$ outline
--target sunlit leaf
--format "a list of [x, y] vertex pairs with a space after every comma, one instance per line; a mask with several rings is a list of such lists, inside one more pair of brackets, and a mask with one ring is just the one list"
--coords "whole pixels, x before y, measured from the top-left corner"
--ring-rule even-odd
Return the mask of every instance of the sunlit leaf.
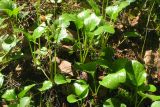
[[31, 41], [35, 42], [37, 38], [40, 38], [45, 31], [46, 26], [45, 23], [42, 23], [40, 26], [35, 29], [32, 35], [32, 40]]
[[125, 69], [123, 69], [115, 73], [109, 74], [108, 75], [104, 77], [102, 81], [99, 81], [100, 85], [104, 86], [104, 87], [112, 89], [116, 89], [120, 84], [125, 82], [126, 80], [126, 73]]
[[151, 106], [152, 107], [159, 107], [160, 105], [160, 101], [156, 101], [152, 103]]
[[23, 87], [25, 88], [18, 94], [19, 99], [20, 98], [24, 97], [27, 92], [33, 87], [36, 85], [34, 84], [31, 85]]
[[2, 46], [3, 50], [7, 51], [8, 52], [14, 47], [15, 47], [18, 41], [15, 35], [13, 36], [9, 36], [2, 42]]
[[97, 26], [98, 26], [101, 20], [101, 17], [96, 16], [95, 12], [94, 14], [93, 12], [90, 16], [84, 19], [84, 24], [86, 28], [86, 30], [93, 31], [96, 27]]
[[45, 81], [44, 80], [43, 85], [40, 89], [39, 87], [39, 91], [45, 91], [51, 88], [52, 86], [52, 82], [50, 81]]
[[31, 100], [30, 102], [31, 98], [32, 97], [24, 97], [20, 99], [20, 105], [19, 103], [18, 107], [29, 107], [30, 105]]
[[129, 5], [130, 5], [131, 2], [135, 2], [133, 0], [130, 0], [126, 1], [118, 2], [120, 3], [112, 6], [110, 6], [106, 7], [106, 13], [110, 18], [112, 20], [116, 21], [119, 14], [123, 9]]
[[[81, 98], [87, 97], [85, 96], [87, 95], [89, 90], [88, 89], [89, 85], [83, 80], [78, 80], [73, 84], [75, 89], [75, 94], [80, 97], [81, 96]], [[80, 95], [84, 94], [83, 96]], [[85, 94], [84, 93], [85, 91]]]
[[73, 94], [72, 94], [68, 96], [67, 97], [67, 101], [70, 103], [74, 103], [78, 101], [79, 100], [77, 96]]
[[130, 82], [129, 85], [130, 83], [135, 86], [139, 86], [143, 84], [146, 80], [146, 76], [147, 76], [144, 66], [139, 62], [135, 60], [131, 60], [133, 61], [127, 63], [126, 67], [127, 75], [127, 82]]
[[17, 96], [16, 97], [15, 90], [13, 89], [8, 89], [10, 90], [6, 90], [4, 94], [3, 93], [2, 98], [6, 99], [4, 100], [10, 101], [15, 100]]
[[0, 72], [0, 89], [2, 86], [4, 81], [4, 77]]

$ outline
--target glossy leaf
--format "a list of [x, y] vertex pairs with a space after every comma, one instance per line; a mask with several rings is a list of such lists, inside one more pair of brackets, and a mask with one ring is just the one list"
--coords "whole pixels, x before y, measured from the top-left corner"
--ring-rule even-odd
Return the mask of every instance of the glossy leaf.
[[151, 106], [152, 107], [159, 107], [160, 105], [160, 101], [156, 101], [152, 103]]
[[107, 88], [111, 89], [115, 89], [121, 84], [119, 83], [124, 83], [126, 80], [126, 73], [125, 69], [123, 69], [115, 73], [109, 74], [108, 75], [104, 77], [102, 81], [99, 81], [99, 84]]
[[45, 81], [44, 80], [43, 85], [40, 89], [39, 87], [39, 91], [45, 91], [51, 88], [52, 86], [52, 82], [50, 81]]
[[65, 76], [64, 76], [61, 74], [56, 74], [54, 78], [54, 82], [58, 85], [68, 83], [72, 82], [71, 81], [70, 79], [66, 79]]
[[[82, 98], [86, 97], [87, 93], [88, 95], [89, 88], [88, 90], [89, 85], [83, 80], [78, 80], [73, 84], [75, 89], [75, 94], [80, 97]], [[84, 94], [83, 96], [80, 95]], [[85, 94], [84, 93], [85, 91]]]
[[2, 86], [4, 81], [4, 77], [0, 72], [0, 89]]
[[23, 90], [18, 94], [19, 99], [20, 98], [24, 97], [27, 92], [33, 87], [36, 85], [34, 84], [26, 86], [25, 86]]
[[20, 99], [20, 105], [19, 103], [18, 107], [29, 107], [30, 105], [31, 100], [30, 102], [31, 98], [29, 97], [24, 97]]
[[95, 12], [94, 14], [93, 12], [90, 16], [84, 19], [84, 24], [86, 28], [86, 30], [93, 31], [99, 24], [101, 20], [101, 17], [96, 16]]
[[132, 62], [128, 62], [126, 66], [127, 76], [128, 81], [126, 81], [131, 83], [131, 84], [135, 86], [139, 86], [143, 84], [146, 80], [146, 76], [147, 76], [144, 66], [139, 62], [135, 60], [130, 61]]
[[67, 97], [67, 101], [70, 103], [74, 103], [78, 101], [79, 100], [77, 96], [73, 94], [72, 94], [68, 96]]
[[2, 99], [3, 98], [8, 101], [10, 101], [15, 100], [17, 96], [16, 97], [15, 90], [13, 89], [9, 89], [11, 90], [6, 90], [4, 94], [2, 95]]
[[103, 107], [128, 107], [126, 105], [122, 103], [118, 100], [114, 98], [110, 98], [108, 99], [104, 102]]

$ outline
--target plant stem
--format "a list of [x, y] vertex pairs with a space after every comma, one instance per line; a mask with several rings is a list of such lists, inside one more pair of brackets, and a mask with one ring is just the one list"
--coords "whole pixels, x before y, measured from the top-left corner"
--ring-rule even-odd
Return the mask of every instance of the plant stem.
[[155, 2], [156, 1], [154, 1], [151, 7], [148, 17], [146, 26], [145, 35], [144, 42], [142, 46], [141, 55], [141, 57], [143, 57], [144, 49], [145, 46], [148, 33], [148, 27], [150, 20], [151, 15]]

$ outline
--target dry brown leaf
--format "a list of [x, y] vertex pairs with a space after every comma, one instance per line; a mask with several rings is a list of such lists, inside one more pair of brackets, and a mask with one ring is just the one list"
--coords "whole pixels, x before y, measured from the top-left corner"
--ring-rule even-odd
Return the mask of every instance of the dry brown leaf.
[[152, 60], [154, 60], [153, 57], [152, 50], [147, 50], [145, 53], [144, 57], [144, 61], [146, 65], [152, 65]]
[[64, 60], [62, 61], [61, 62], [59, 66], [58, 66], [62, 74], [63, 73], [68, 74], [72, 76], [73, 76], [72, 68], [72, 64], [69, 62], [65, 60]]

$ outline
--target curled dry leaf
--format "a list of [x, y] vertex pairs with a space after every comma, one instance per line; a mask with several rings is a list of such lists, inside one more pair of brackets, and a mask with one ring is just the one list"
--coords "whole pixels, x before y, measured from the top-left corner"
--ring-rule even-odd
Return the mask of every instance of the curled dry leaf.
[[138, 23], [140, 16], [141, 13], [137, 13], [139, 14], [135, 17], [131, 19], [128, 17], [128, 21], [131, 26], [133, 27], [138, 24]]
[[53, 57], [52, 60], [52, 62], [55, 62], [56, 60], [56, 63], [60, 64], [60, 59], [57, 57]]
[[67, 61], [64, 60], [62, 61], [61, 62], [58, 67], [59, 67], [59, 68], [61, 72], [61, 73], [68, 74], [72, 76], [73, 76], [72, 67], [71, 63]]
[[145, 59], [143, 59], [146, 65], [148, 66], [154, 64], [152, 62], [154, 61], [153, 57], [152, 50], [147, 50], [145, 53], [144, 58]]

